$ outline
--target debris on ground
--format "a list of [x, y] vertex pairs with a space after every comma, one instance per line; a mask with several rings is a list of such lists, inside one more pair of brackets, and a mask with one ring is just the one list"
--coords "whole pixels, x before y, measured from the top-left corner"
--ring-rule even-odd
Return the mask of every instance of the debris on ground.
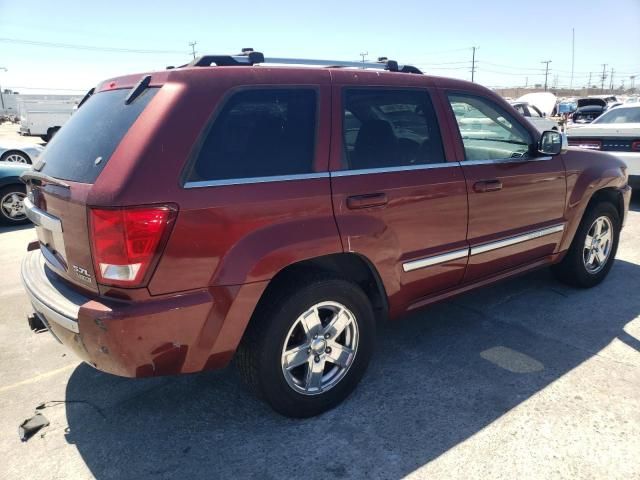
[[27, 419], [25, 419], [19, 427], [19, 434], [21, 441], [25, 442], [30, 439], [33, 435], [43, 428], [50, 424], [49, 420], [41, 413], [39, 412]]

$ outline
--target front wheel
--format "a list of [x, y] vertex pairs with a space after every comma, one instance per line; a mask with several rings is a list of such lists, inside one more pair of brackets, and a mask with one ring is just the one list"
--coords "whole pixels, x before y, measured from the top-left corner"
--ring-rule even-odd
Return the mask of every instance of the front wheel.
[[570, 247], [564, 259], [558, 264], [553, 267], [553, 271], [560, 280], [571, 285], [584, 288], [592, 287], [603, 281], [612, 267], [618, 246], [621, 224], [617, 209], [609, 202], [592, 205], [585, 213]]
[[307, 417], [319, 414], [336, 406], [352, 392], [364, 374], [373, 350], [375, 335], [375, 323], [373, 310], [367, 297], [357, 285], [341, 279], [326, 277], [320, 277], [306, 282], [300, 287], [283, 287], [264, 303], [256, 313], [238, 351], [237, 362], [242, 377], [254, 392], [279, 413], [293, 417]]

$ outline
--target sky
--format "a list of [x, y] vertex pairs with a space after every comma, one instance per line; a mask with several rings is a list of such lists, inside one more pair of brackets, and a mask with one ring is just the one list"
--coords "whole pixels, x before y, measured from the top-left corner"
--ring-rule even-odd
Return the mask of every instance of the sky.
[[189, 42], [196, 41], [196, 53], [237, 53], [242, 47], [251, 47], [273, 57], [313, 58], [337, 60], [359, 60], [365, 51], [369, 60], [382, 56], [420, 67], [425, 73], [469, 79], [473, 46], [478, 47], [476, 81], [490, 87], [521, 86], [544, 83], [544, 61], [550, 60], [548, 85], [567, 86], [571, 83], [572, 27], [575, 31], [575, 60], [573, 86], [585, 86], [592, 72], [592, 84], [599, 84], [604, 64], [609, 85], [612, 67], [616, 86], [623, 82], [629, 87], [631, 75], [638, 75], [635, 85], [640, 86], [640, 0], [482, 0], [435, 1], [425, 0], [362, 1], [324, 0], [320, 2], [248, 0], [242, 2], [191, 0], [175, 1], [105, 1], [57, 0], [53, 2], [22, 0], [0, 0], [0, 86], [26, 93], [83, 93], [104, 79], [124, 74], [163, 69], [169, 65], [181, 65], [192, 59]]

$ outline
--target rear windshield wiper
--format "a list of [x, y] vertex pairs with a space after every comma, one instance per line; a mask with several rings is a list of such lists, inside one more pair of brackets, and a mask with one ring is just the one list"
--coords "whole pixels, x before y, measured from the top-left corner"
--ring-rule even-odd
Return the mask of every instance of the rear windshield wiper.
[[28, 184], [32, 181], [37, 181], [41, 182], [44, 181], [51, 184], [66, 188], [70, 188], [69, 184], [63, 181], [50, 176], [40, 172], [31, 170], [23, 173], [20, 177], [20, 179], [23, 183]]
[[95, 91], [95, 87], [89, 90], [78, 104], [77, 108], [79, 108], [93, 95]]
[[142, 78], [138, 83], [138, 84], [133, 87], [130, 93], [127, 97], [125, 101], [125, 105], [129, 105], [138, 97], [149, 87], [151, 80], [151, 75], [147, 75]]

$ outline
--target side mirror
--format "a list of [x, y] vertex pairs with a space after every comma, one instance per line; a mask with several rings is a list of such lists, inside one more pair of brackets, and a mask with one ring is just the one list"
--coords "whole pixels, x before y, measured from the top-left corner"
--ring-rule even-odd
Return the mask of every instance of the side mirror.
[[554, 130], [548, 130], [543, 132], [538, 145], [538, 152], [545, 155], [557, 155], [566, 152], [568, 145], [566, 135]]

